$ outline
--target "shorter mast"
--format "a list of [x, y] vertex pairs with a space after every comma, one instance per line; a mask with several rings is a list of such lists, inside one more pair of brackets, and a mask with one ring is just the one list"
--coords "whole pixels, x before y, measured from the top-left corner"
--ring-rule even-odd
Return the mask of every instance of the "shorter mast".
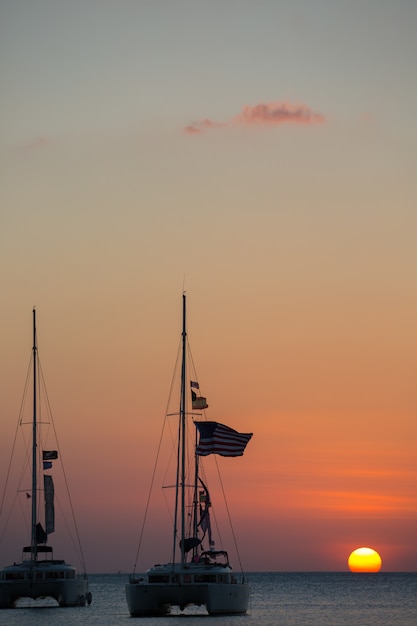
[[33, 312], [33, 396], [33, 414], [32, 437], [32, 507], [31, 530], [31, 557], [32, 561], [37, 561], [37, 542], [36, 531], [37, 509], [37, 353], [36, 330], [36, 312], [34, 307]]

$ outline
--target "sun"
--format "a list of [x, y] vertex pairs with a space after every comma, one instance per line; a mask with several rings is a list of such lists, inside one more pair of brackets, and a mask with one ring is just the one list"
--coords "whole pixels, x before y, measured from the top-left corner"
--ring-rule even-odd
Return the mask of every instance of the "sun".
[[375, 573], [380, 571], [382, 564], [382, 560], [378, 552], [373, 549], [366, 547], [362, 547], [354, 550], [350, 555], [348, 559], [348, 565], [351, 572], [358, 572], [367, 573], [365, 572]]

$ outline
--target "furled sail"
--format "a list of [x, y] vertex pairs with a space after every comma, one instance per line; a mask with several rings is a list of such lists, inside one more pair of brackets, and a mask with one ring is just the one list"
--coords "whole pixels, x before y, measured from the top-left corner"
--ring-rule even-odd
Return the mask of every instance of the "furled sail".
[[200, 512], [200, 520], [198, 524], [201, 529], [203, 533], [203, 539], [207, 533], [208, 535], [209, 543], [211, 548], [214, 544], [212, 537], [212, 534], [210, 516], [210, 510], [211, 504], [208, 489], [200, 477], [199, 476], [199, 480], [204, 490], [199, 492]]
[[54, 486], [52, 476], [45, 474], [44, 477], [44, 485], [45, 507], [45, 519], [46, 533], [49, 534], [53, 533], [55, 529], [55, 523], [54, 500]]

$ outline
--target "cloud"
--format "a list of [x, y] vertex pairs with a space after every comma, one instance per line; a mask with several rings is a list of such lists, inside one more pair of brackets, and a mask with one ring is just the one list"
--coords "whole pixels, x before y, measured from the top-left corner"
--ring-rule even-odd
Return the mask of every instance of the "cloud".
[[198, 126], [198, 124], [192, 124], [194, 125], [189, 125], [184, 127], [184, 132], [187, 134], [199, 134], [203, 132], [204, 132], [203, 129]]
[[273, 125], [285, 123], [308, 124], [322, 123], [324, 120], [324, 116], [313, 112], [310, 108], [305, 105], [296, 105], [288, 103], [278, 103], [259, 104], [254, 106], [245, 106], [242, 112], [237, 119], [238, 122], [246, 125], [262, 124]]
[[289, 124], [287, 123], [309, 125], [322, 123], [326, 120], [322, 114], [314, 112], [307, 106], [303, 104], [294, 104], [283, 102], [274, 102], [270, 103], [244, 106], [241, 113], [228, 122], [216, 122], [209, 119], [205, 119], [194, 123], [184, 127], [185, 134], [201, 134], [209, 129], [229, 126], [233, 125], [250, 126], [275, 126], [279, 124]]
[[216, 122], [209, 119], [205, 119], [200, 121], [199, 121], [185, 127], [184, 130], [187, 134], [200, 134], [204, 132], [208, 129], [222, 127], [228, 124]]

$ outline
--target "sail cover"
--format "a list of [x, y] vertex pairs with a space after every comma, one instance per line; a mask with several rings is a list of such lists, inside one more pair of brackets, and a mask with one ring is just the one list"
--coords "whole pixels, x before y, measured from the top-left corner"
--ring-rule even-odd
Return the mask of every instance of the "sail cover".
[[184, 545], [182, 541], [182, 539], [179, 543], [181, 548], [183, 544], [184, 546], [184, 550], [186, 553], [200, 545], [201, 541], [199, 538], [195, 537], [189, 537], [184, 539]]
[[53, 533], [55, 529], [54, 497], [54, 486], [52, 476], [48, 475], [44, 475], [44, 486], [45, 508], [45, 521], [46, 533], [49, 534]]

